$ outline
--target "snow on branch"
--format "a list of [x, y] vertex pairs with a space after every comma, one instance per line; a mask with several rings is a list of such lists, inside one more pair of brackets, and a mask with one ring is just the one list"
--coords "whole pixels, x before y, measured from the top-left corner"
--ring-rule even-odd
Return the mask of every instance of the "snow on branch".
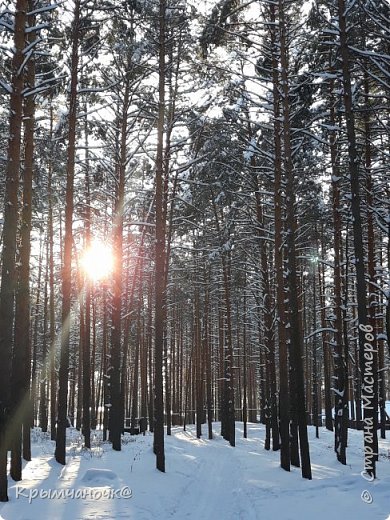
[[50, 27], [50, 24], [48, 23], [40, 23], [42, 24], [34, 25], [36, 26], [26, 28], [25, 32], [28, 33], [36, 32], [41, 30], [46, 29]]
[[37, 38], [27, 46], [24, 48], [23, 53], [24, 54], [28, 54], [35, 46], [44, 41], [43, 38]]
[[337, 332], [337, 330], [333, 328], [326, 327], [324, 328], [320, 328], [310, 333], [309, 335], [305, 336], [305, 340], [307, 340], [314, 336], [315, 335], [325, 332], [333, 332], [333, 333]]
[[8, 94], [12, 94], [12, 87], [8, 84], [0, 79], [0, 85]]
[[60, 3], [51, 4], [36, 9], [27, 13], [27, 16], [30, 16], [44, 13], [55, 9], [64, 3], [65, 2], [58, 2]]

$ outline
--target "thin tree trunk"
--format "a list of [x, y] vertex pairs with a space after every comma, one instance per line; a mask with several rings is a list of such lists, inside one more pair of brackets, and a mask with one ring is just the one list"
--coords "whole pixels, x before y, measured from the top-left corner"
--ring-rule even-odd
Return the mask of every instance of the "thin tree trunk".
[[[91, 416], [90, 412], [91, 402], [91, 355], [90, 351], [91, 345], [91, 282], [87, 274], [84, 273], [85, 301], [85, 316], [82, 359], [82, 367], [83, 387], [83, 403], [82, 426], [82, 432], [84, 436], [85, 448], [91, 448]], [[90, 208], [91, 204], [90, 195], [89, 168], [88, 131], [88, 122], [87, 118], [88, 108], [86, 102], [84, 106], [85, 116], [84, 124], [85, 142], [85, 223], [85, 235], [84, 246], [87, 251], [91, 244], [91, 213]]]
[[275, 5], [270, 3], [270, 29], [272, 52], [273, 111], [274, 157], [274, 208], [275, 230], [274, 262], [276, 274], [276, 302], [278, 322], [279, 368], [279, 398], [280, 458], [281, 466], [285, 471], [290, 471], [290, 443], [289, 434], [290, 412], [289, 385], [288, 358], [286, 331], [285, 295], [284, 284], [283, 239], [284, 229], [282, 217], [283, 213], [281, 147], [280, 101], [279, 56], [279, 48], [278, 44]]
[[359, 163], [355, 130], [355, 120], [353, 108], [353, 97], [352, 90], [346, 18], [347, 14], [345, 0], [338, 0], [338, 18], [340, 45], [340, 51], [343, 85], [343, 95], [348, 144], [349, 169], [351, 192], [351, 205], [353, 225], [357, 300], [358, 322], [359, 353], [360, 365], [363, 383], [362, 388], [366, 398], [363, 408], [363, 419], [365, 431], [364, 439], [365, 457], [365, 469], [368, 475], [375, 477], [376, 471], [375, 457], [376, 457], [374, 437], [375, 424], [374, 415], [374, 396], [370, 389], [375, 386], [377, 379], [377, 373], [373, 370], [374, 385], [367, 384], [371, 379], [372, 364], [365, 362], [365, 351], [366, 335], [372, 332], [372, 327], [368, 325], [367, 310], [367, 295], [365, 276], [365, 259], [363, 243], [363, 232], [361, 214]]
[[124, 90], [122, 111], [120, 125], [120, 142], [119, 157], [117, 158], [116, 187], [114, 214], [113, 234], [115, 265], [113, 280], [112, 313], [111, 354], [110, 390], [111, 396], [110, 419], [110, 437], [114, 451], [121, 451], [121, 435], [123, 428], [123, 408], [124, 404], [122, 399], [121, 384], [121, 362], [122, 308], [122, 293], [123, 283], [122, 279], [123, 245], [123, 219], [125, 188], [125, 174], [127, 154], [127, 144], [128, 112], [130, 100], [130, 81], [127, 77]]
[[[54, 280], [54, 240], [53, 217], [53, 191], [52, 187], [53, 165], [51, 158], [48, 167], [48, 224], [47, 239], [49, 243], [49, 287], [50, 291], [49, 308], [49, 320], [50, 324], [49, 328], [50, 334], [49, 333], [50, 359], [49, 363], [50, 367], [50, 418], [51, 440], [56, 440], [56, 418], [57, 414], [56, 399], [56, 393], [57, 379], [55, 363], [56, 344], [55, 343], [55, 303]], [[50, 143], [53, 144], [53, 113], [52, 100], [50, 100]]]
[[159, 7], [159, 91], [157, 133], [157, 146], [155, 188], [156, 227], [155, 232], [156, 243], [155, 248], [155, 348], [154, 357], [155, 361], [154, 374], [155, 402], [154, 411], [155, 420], [154, 433], [154, 452], [156, 456], [156, 466], [159, 471], [165, 472], [164, 427], [163, 377], [164, 320], [166, 314], [164, 306], [165, 297], [164, 292], [164, 276], [166, 264], [165, 257], [165, 225], [163, 221], [163, 179], [164, 159], [163, 155], [164, 139], [165, 86], [165, 30], [166, 0], [160, 0]]
[[[325, 426], [329, 431], [333, 431], [332, 405], [331, 388], [331, 359], [329, 349], [329, 341], [328, 336], [325, 330], [326, 326], [325, 299], [325, 269], [324, 265], [321, 261], [318, 265], [318, 273], [320, 292], [321, 324], [323, 330], [322, 332], [324, 377], [324, 394], [325, 416]], [[323, 259], [325, 256], [324, 233], [322, 224], [321, 229], [321, 258]]]
[[66, 438], [67, 416], [68, 384], [69, 360], [70, 333], [71, 323], [71, 298], [72, 276], [73, 216], [74, 177], [75, 169], [77, 105], [78, 68], [79, 56], [78, 52], [79, 36], [80, 0], [75, 0], [72, 37], [71, 80], [69, 102], [67, 162], [67, 172], [65, 214], [64, 261], [62, 276], [62, 293], [61, 342], [58, 397], [58, 417], [55, 455], [56, 461], [62, 464], [66, 464]]
[[290, 129], [289, 85], [288, 72], [287, 26], [285, 16], [285, 0], [279, 0], [280, 49], [281, 63], [281, 85], [283, 97], [283, 133], [284, 155], [284, 165], [286, 180], [286, 216], [289, 227], [287, 234], [287, 254], [289, 271], [288, 282], [289, 290], [291, 354], [295, 383], [295, 395], [302, 469], [302, 477], [312, 479], [307, 429], [307, 422], [305, 404], [305, 390], [302, 358], [303, 346], [303, 337], [301, 320], [299, 314], [297, 269], [296, 262], [296, 226], [294, 184], [294, 171], [292, 159]]
[[195, 370], [196, 400], [196, 432], [197, 438], [201, 438], [202, 434], [203, 410], [203, 381], [202, 348], [201, 331], [200, 308], [199, 288], [195, 286], [195, 294], [194, 301], [195, 299], [194, 318], [194, 334], [195, 356]]
[[209, 329], [209, 284], [206, 280], [206, 289], [204, 317], [204, 344], [203, 348], [206, 365], [206, 398], [207, 412], [208, 434], [208, 438], [209, 440], [213, 439], [212, 422], [212, 382], [211, 377], [212, 373], [211, 356], [211, 349]]

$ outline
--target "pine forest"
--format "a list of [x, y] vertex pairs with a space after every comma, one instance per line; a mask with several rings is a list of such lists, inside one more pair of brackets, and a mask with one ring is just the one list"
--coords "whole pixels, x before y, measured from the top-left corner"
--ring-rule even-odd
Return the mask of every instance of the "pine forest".
[[[299, 519], [324, 518], [390, 519], [390, 48], [390, 2], [384, 0], [77, 0], [0, 0], [0, 519], [225, 519]], [[118, 500], [117, 490], [127, 488], [132, 500]], [[61, 494], [77, 488], [83, 499]]]

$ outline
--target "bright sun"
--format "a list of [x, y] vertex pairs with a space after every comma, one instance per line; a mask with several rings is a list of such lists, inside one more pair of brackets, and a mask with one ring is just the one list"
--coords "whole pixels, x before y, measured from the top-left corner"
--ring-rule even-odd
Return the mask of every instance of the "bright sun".
[[93, 241], [88, 249], [84, 251], [81, 260], [81, 265], [84, 271], [91, 280], [96, 281], [100, 280], [108, 276], [112, 272], [114, 265], [114, 257], [111, 248], [105, 244], [97, 240]]

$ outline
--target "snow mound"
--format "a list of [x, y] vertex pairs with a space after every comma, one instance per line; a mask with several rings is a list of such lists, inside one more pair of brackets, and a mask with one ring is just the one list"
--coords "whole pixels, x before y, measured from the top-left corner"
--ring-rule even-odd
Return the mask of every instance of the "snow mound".
[[118, 478], [117, 474], [111, 470], [105, 469], [90, 468], [86, 472], [82, 478], [81, 481], [91, 487], [96, 486], [104, 486], [109, 485], [116, 481]]

